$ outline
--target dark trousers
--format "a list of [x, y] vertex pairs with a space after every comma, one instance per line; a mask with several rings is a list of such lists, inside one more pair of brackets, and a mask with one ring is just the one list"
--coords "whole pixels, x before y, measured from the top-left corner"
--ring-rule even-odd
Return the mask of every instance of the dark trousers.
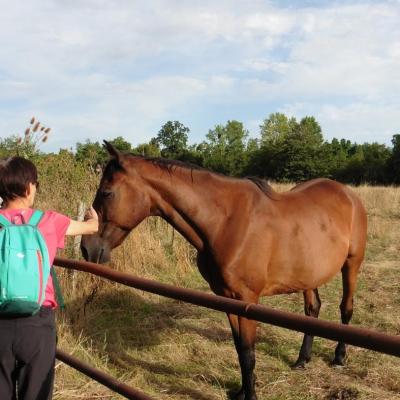
[[36, 315], [27, 317], [0, 317], [0, 400], [48, 400], [52, 398], [54, 375], [56, 340], [55, 315], [54, 310], [43, 306]]

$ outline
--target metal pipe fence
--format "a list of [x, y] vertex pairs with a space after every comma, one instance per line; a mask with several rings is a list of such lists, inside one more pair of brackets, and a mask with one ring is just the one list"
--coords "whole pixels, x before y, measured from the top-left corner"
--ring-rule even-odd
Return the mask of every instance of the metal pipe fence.
[[116, 393], [120, 394], [126, 398], [132, 400], [153, 400], [149, 396], [119, 381], [113, 377], [79, 360], [65, 352], [57, 348], [56, 354], [56, 358], [64, 363], [86, 375], [107, 387]]
[[54, 264], [65, 268], [78, 270], [91, 273], [122, 284], [131, 287], [163, 296], [216, 310], [234, 314], [258, 321], [328, 339], [341, 342], [395, 356], [400, 357], [400, 336], [381, 333], [373, 330], [340, 324], [297, 314], [277, 310], [261, 305], [245, 302], [194, 290], [176, 287], [114, 270], [108, 267], [93, 263], [56, 257]]

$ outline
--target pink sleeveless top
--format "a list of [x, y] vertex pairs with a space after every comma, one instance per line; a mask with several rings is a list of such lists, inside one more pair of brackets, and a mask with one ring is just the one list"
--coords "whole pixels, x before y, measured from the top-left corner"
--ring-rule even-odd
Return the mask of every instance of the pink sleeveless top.
[[[46, 211], [38, 225], [38, 227], [43, 236], [48, 248], [50, 263], [52, 265], [58, 249], [64, 248], [64, 241], [65, 235], [71, 220], [66, 216], [53, 211]], [[13, 223], [19, 224], [23, 221], [28, 222], [33, 213], [34, 209], [0, 209], [0, 213], [6, 218]], [[47, 307], [56, 308], [57, 304], [53, 283], [53, 280], [50, 274], [45, 291], [45, 299], [42, 305]]]

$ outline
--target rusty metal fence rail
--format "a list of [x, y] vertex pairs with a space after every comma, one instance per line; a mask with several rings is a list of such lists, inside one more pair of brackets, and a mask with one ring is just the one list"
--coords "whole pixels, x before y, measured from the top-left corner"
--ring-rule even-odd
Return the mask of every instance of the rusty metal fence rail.
[[121, 382], [109, 375], [99, 370], [92, 367], [59, 349], [57, 349], [56, 354], [56, 358], [64, 363], [86, 375], [107, 387], [114, 392], [119, 394], [130, 400], [152, 400], [152, 398], [137, 390]]
[[55, 265], [70, 269], [78, 270], [90, 273], [124, 285], [163, 296], [220, 311], [231, 313], [261, 322], [267, 323], [277, 326], [336, 341], [340, 341], [345, 343], [394, 356], [400, 357], [400, 336], [381, 333], [373, 330], [336, 323], [292, 313], [277, 310], [264, 306], [227, 298], [189, 289], [181, 288], [138, 277], [109, 268], [98, 264], [57, 257], [55, 261]]
[[[90, 273], [127, 286], [177, 300], [220, 311], [236, 314], [247, 318], [281, 327], [332, 340], [339, 341], [356, 346], [394, 356], [400, 357], [400, 336], [381, 333], [373, 330], [340, 324], [292, 313], [277, 310], [264, 306], [227, 298], [189, 289], [181, 288], [138, 277], [93, 263], [56, 257], [54, 265]], [[61, 350], [57, 350], [57, 358], [67, 364], [129, 399], [136, 400], [152, 400], [148, 396], [118, 381], [114, 378], [79, 361]]]

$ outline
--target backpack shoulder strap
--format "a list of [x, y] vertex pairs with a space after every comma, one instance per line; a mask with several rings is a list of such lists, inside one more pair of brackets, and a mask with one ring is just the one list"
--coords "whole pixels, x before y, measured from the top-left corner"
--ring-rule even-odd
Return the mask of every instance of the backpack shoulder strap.
[[61, 310], [64, 310], [65, 308], [65, 304], [60, 285], [54, 266], [52, 266], [50, 272], [51, 275], [53, 280], [53, 284], [55, 291], [57, 302]]
[[0, 213], [0, 225], [5, 226], [3, 227], [9, 226], [13, 225], [12, 224], [9, 220], [2, 215]]
[[37, 226], [41, 219], [44, 214], [43, 211], [39, 210], [35, 210], [32, 215], [29, 221], [29, 225]]

